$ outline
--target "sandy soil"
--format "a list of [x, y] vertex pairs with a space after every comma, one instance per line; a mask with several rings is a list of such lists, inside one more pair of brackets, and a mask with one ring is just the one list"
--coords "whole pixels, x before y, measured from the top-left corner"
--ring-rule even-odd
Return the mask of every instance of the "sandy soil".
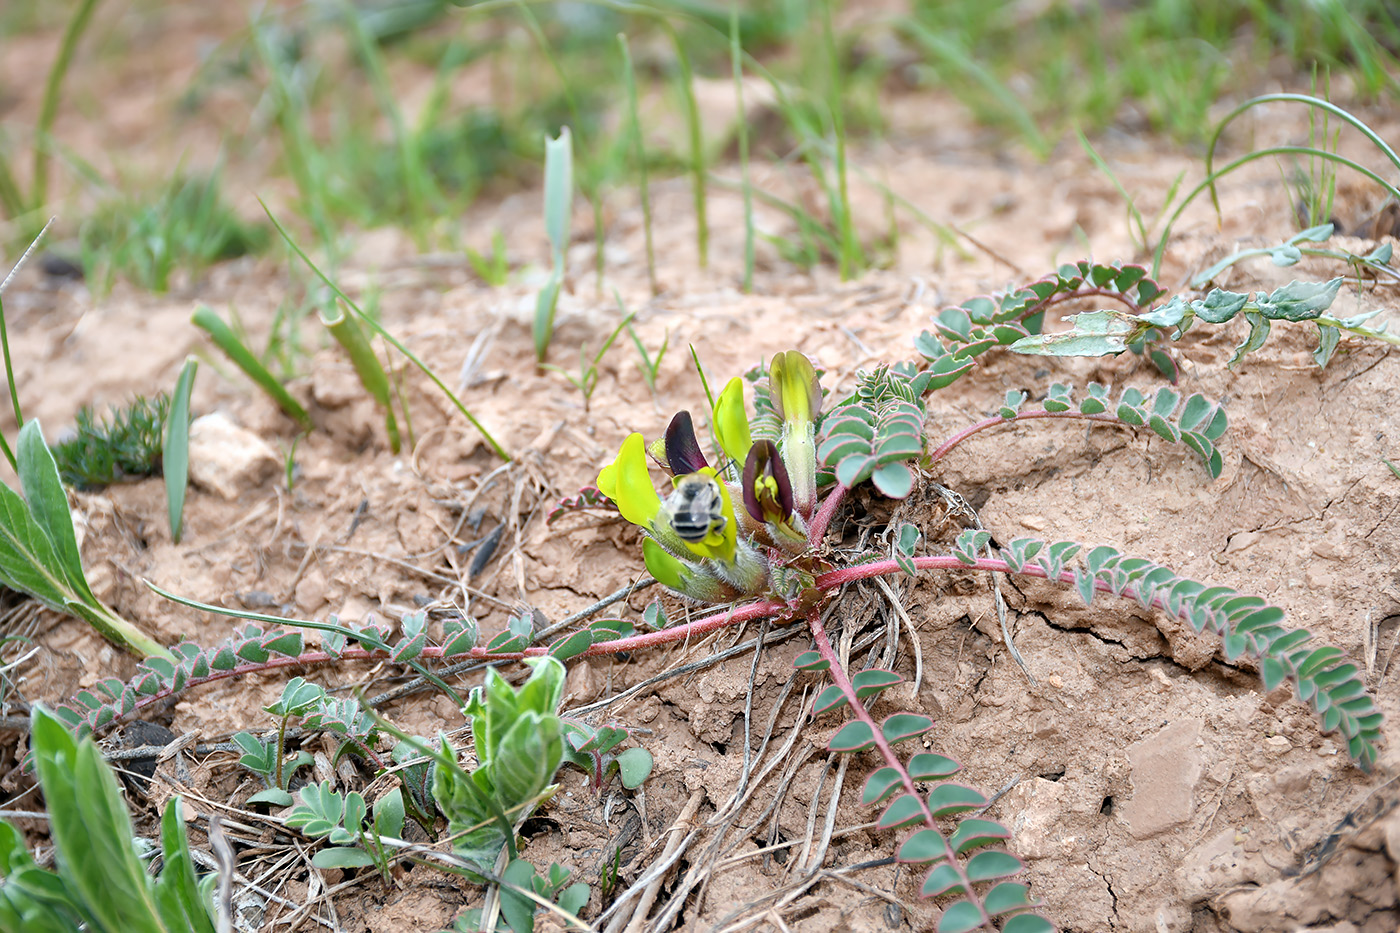
[[[425, 379], [400, 363], [417, 437], [412, 451], [390, 455], [379, 416], [345, 359], [321, 338], [292, 386], [318, 427], [295, 447], [296, 484], [278, 468], [228, 497], [192, 488], [181, 544], [171, 543], [158, 479], [75, 496], [86, 564], [99, 596], [163, 640], [217, 641], [234, 622], [172, 606], [145, 589], [142, 579], [209, 602], [307, 618], [389, 616], [429, 602], [468, 609], [491, 634], [523, 603], [555, 622], [642, 575], [637, 534], [603, 514], [543, 518], [556, 501], [588, 483], [630, 430], [655, 436], [675, 409], [704, 407], [687, 344], [721, 380], [791, 346], [813, 357], [839, 392], [861, 367], [913, 356], [911, 340], [944, 305], [1039, 277], [1061, 260], [1137, 258], [1116, 189], [1070, 144], [1042, 165], [1008, 152], [945, 101], [913, 96], [891, 100], [888, 141], [854, 153], [855, 162], [964, 235], [950, 248], [904, 216], [893, 266], [842, 284], [831, 269], [797, 270], [761, 242], [755, 293], [741, 293], [742, 217], [737, 194], [711, 191], [712, 264], [698, 270], [686, 182], [655, 184], [660, 295], [649, 294], [635, 191], [609, 193], [605, 283], [595, 288], [591, 223], [581, 202], [551, 360], [565, 367], [612, 331], [620, 295], [648, 346], [671, 342], [653, 395], [624, 343], [609, 352], [590, 405], [558, 375], [535, 370], [528, 323], [546, 257], [538, 191], [475, 207], [464, 228], [509, 231], [510, 285], [487, 288], [459, 255], [420, 255], [396, 232], [363, 232], [339, 277], [351, 294], [377, 288], [385, 323], [438, 371], [517, 459], [507, 470]], [[1125, 603], [1102, 599], [1086, 610], [1069, 592], [1032, 581], [1005, 587], [1030, 682], [1002, 645], [985, 576], [949, 574], [893, 583], [918, 632], [923, 683], [884, 698], [937, 719], [927, 746], [962, 761], [966, 781], [1001, 795], [991, 813], [1012, 827], [1034, 891], [1061, 928], [1074, 931], [1395, 930], [1400, 922], [1400, 826], [1394, 745], [1367, 776], [1285, 689], [1265, 694], [1249, 666], [1227, 663], [1214, 644]], [[1400, 456], [1400, 358], [1384, 345], [1347, 340], [1325, 371], [1312, 365], [1310, 328], [1284, 325], [1233, 373], [1223, 365], [1245, 327], [1197, 328], [1182, 344], [1184, 387], [1226, 403], [1225, 473], [1213, 482], [1189, 452], [1145, 434], [1049, 424], [978, 436], [929, 476], [969, 497], [998, 538], [1027, 534], [1110, 544], [1266, 597], [1361, 664], [1386, 716], [1400, 714], [1400, 690], [1389, 674], [1400, 628], [1400, 482], [1381, 460]], [[651, 914], [680, 929], [932, 930], [939, 908], [917, 898], [918, 877], [891, 864], [894, 840], [857, 801], [871, 759], [829, 760], [823, 746], [838, 721], [804, 722], [802, 698], [816, 683], [790, 663], [808, 645], [800, 634], [658, 683], [594, 713], [635, 728], [657, 763], [642, 791], [593, 793], [581, 772], [562, 770], [560, 792], [526, 826], [528, 858], [561, 861], [596, 886], [586, 919], [605, 907], [595, 882], [619, 844], [625, 883], [653, 863], [677, 826], [700, 832]], [[84, 403], [101, 406], [170, 387], [187, 353], [201, 356], [196, 413], [222, 412], [288, 457], [295, 426], [214, 354], [187, 318], [197, 304], [234, 309], [259, 346], [281, 301], [300, 292], [302, 272], [270, 258], [229, 263], [161, 298], [120, 286], [106, 297], [27, 269], [4, 295], [22, 403], [54, 439]], [[249, 817], [243, 873], [283, 899], [306, 903], [327, 930], [438, 930], [482, 893], [422, 866], [348, 880], [310, 869], [285, 836]], [[1188, 212], [1168, 252], [1162, 282], [1170, 287], [1238, 247], [1277, 243], [1297, 229], [1278, 171], [1267, 165], [1227, 182], [1223, 227], [1202, 204]], [[931, 401], [930, 437], [941, 437], [993, 410], [1010, 387], [1041, 393], [1054, 380], [1156, 387], [1161, 377], [1134, 358], [1063, 362], [1002, 354]], [[139, 117], [123, 107], [61, 120], [57, 135], [100, 152], [200, 150], [232, 121], [224, 109], [175, 132], [151, 125], [191, 67], [175, 53], [161, 73], [120, 75], [149, 89]], [[8, 624], [28, 623], [40, 650], [22, 671], [18, 695], [51, 703], [134, 665], [73, 619], [26, 610]], [[195, 688], [152, 718], [205, 744], [269, 724], [261, 710], [284, 682], [272, 676]], [[758, 635], [751, 629], [656, 652], [573, 664], [569, 706], [589, 704]], [[229, 753], [184, 754], [161, 766], [150, 799], [131, 798], [144, 821], [171, 792], [187, 793], [197, 813], [242, 803], [258, 786]], [[1152, 139], [1109, 137], [1100, 147], [1149, 217], [1178, 173], [1200, 177], [1199, 157]], [[849, 593], [836, 624], [880, 657], [893, 612], [876, 588]], [[383, 710], [408, 731], [455, 730], [464, 719], [445, 698], [421, 693]], [[1256, 262], [1234, 267], [1220, 282], [1238, 292], [1341, 271], [1312, 259], [1290, 270]], [[398, 667], [345, 665], [304, 672], [323, 684], [375, 693], [405, 677]], [[1232, 148], [1305, 138], [1305, 123], [1279, 110], [1251, 122]], [[1369, 189], [1344, 182], [1337, 218], [1355, 231], [1380, 203]], [[924, 525], [932, 547], [950, 540], [935, 506], [918, 490], [899, 514]], [[460, 548], [505, 525], [497, 556], [473, 579]], [[857, 184], [861, 229], [876, 236], [887, 228], [883, 198]], [[1348, 308], [1396, 308], [1394, 288], [1371, 286], [1349, 292]], [[254, 929], [291, 910], [253, 897], [243, 902]], [[798, 178], [760, 168], [759, 185], [814, 196]], [[32, 806], [27, 778], [10, 769], [3, 798]], [[240, 208], [281, 182], [236, 181]], [[912, 676], [915, 652], [901, 635], [892, 666]], [[19, 85], [9, 114], [27, 114], [39, 90]], [[79, 100], [98, 86], [94, 64], [74, 74]], [[860, 498], [863, 521], [889, 518], [889, 504]], [[791, 234], [785, 217], [760, 209], [763, 231]], [[23, 734], [2, 736], [6, 769], [23, 750]], [[655, 593], [633, 595], [622, 614], [636, 619]], [[358, 789], [371, 777], [351, 770], [339, 779]], [[51, 40], [34, 39], [33, 57], [51, 54]], [[1365, 253], [1364, 237], [1334, 243]]]

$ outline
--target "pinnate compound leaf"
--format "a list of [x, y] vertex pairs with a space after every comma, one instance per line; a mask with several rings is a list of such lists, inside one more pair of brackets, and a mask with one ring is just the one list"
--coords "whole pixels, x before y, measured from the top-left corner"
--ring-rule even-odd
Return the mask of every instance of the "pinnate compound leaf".
[[977, 818], [964, 818], [948, 842], [959, 855], [976, 848], [997, 843], [1010, 838], [1010, 832], [998, 822]]
[[975, 882], [991, 880], [1015, 875], [1025, 867], [1018, 858], [1000, 850], [986, 850], [973, 855], [967, 864], [966, 869], [969, 879]]
[[832, 685], [823, 689], [814, 702], [813, 707], [813, 715], [818, 715], [844, 706], [848, 702], [846, 696], [838, 686]]
[[1016, 882], [1002, 882], [989, 889], [983, 899], [983, 905], [989, 914], [995, 916], [1009, 911], [1031, 906], [1028, 895], [1028, 885]]
[[906, 793], [896, 798], [881, 815], [877, 821], [877, 829], [895, 829], [923, 819], [922, 807], [917, 797]]
[[873, 746], [875, 741], [873, 732], [868, 724], [862, 721], [852, 721], [843, 726], [831, 739], [828, 744], [828, 749], [835, 752], [856, 752]]
[[[927, 898], [936, 897], [951, 894], [960, 894], [965, 892], [961, 877], [951, 864], [945, 863], [937, 866], [930, 870], [920, 888], [920, 896]], [[943, 929], [941, 922], [939, 928]]]
[[925, 864], [948, 858], [950, 851], [947, 841], [935, 829], [925, 828], [913, 833], [899, 848], [897, 858], [902, 862], [918, 864]]
[[949, 906], [940, 918], [937, 927], [937, 933], [968, 933], [983, 926], [984, 922], [983, 913], [978, 906], [966, 900], [961, 900]]
[[1054, 933], [1055, 929], [1054, 925], [1044, 918], [1036, 914], [1030, 913], [1024, 913], [1008, 919], [1002, 927], [1002, 933]]
[[952, 759], [933, 753], [920, 753], [913, 756], [908, 763], [908, 770], [911, 777], [915, 780], [929, 780], [948, 776], [960, 770], [960, 765]]
[[933, 720], [923, 715], [910, 713], [897, 713], [885, 719], [881, 726], [882, 732], [887, 742], [894, 744], [923, 734], [933, 727]]
[[935, 817], [943, 817], [984, 807], [987, 803], [985, 796], [973, 788], [953, 783], [944, 783], [935, 788], [929, 795], [928, 803]]
[[871, 805], [881, 802], [892, 793], [903, 786], [902, 781], [903, 777], [897, 768], [886, 766], [879, 769], [869, 776], [865, 784], [862, 796], [862, 804]]

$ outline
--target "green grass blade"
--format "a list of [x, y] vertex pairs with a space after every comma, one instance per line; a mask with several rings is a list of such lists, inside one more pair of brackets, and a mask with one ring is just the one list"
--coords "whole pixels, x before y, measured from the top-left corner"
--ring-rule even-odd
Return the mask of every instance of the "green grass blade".
[[832, 19], [832, 0], [823, 3], [823, 40], [828, 72], [828, 106], [830, 110], [835, 141], [835, 156], [834, 165], [837, 186], [834, 212], [839, 234], [839, 264], [842, 281], [858, 275], [865, 261], [855, 231], [848, 184], [842, 69]]
[[[21, 426], [24, 422], [14, 376], [14, 370], [8, 338], [7, 327], [2, 295], [0, 297], [0, 346], [3, 350], [3, 357], [13, 412], [17, 423]], [[5, 449], [13, 467], [15, 462], [13, 456], [9, 454], [8, 444]]]
[[430, 224], [428, 203], [433, 194], [431, 177], [424, 164], [421, 151], [414, 136], [409, 133], [387, 72], [378, 42], [365, 25], [363, 14], [348, 0], [342, 0], [340, 7], [352, 35], [355, 49], [370, 78], [370, 84], [384, 116], [392, 129], [398, 156], [397, 167], [404, 190], [412, 231], [422, 249], [425, 245], [424, 235]]
[[173, 541], [179, 543], [182, 531], [182, 521], [188, 481], [189, 449], [190, 399], [197, 370], [197, 361], [191, 357], [186, 362], [178, 378], [166, 420], [162, 462], [167, 501], [168, 519]]
[[354, 318], [346, 314], [339, 308], [334, 306], [320, 313], [321, 320], [349, 357], [367, 392], [385, 410], [385, 424], [392, 453], [397, 454], [400, 450], [400, 439], [397, 421], [394, 414], [388, 378], [363, 331], [357, 324]]
[[534, 345], [538, 362], [543, 362], [552, 338], [558, 295], [565, 273], [565, 254], [570, 234], [574, 191], [573, 182], [572, 138], [570, 128], [564, 125], [557, 138], [545, 140], [544, 216], [546, 232], [551, 246], [553, 269], [551, 277], [539, 294], [533, 326]]
[[[1205, 165], [1211, 192], [1212, 202], [1219, 214], [1220, 207], [1214, 181], [1227, 170], [1215, 174], [1212, 170], [1215, 152], [1226, 126], [1239, 116], [1256, 106], [1274, 102], [1300, 103], [1336, 117], [1361, 132], [1396, 168], [1400, 170], [1400, 155], [1366, 124], [1346, 110], [1326, 100], [1308, 95], [1292, 93], [1279, 93], [1258, 96], [1242, 103], [1223, 118], [1217, 125], [1211, 136], [1205, 159]], [[1380, 180], [1381, 186], [1389, 190], [1392, 197], [1396, 197], [1395, 188]], [[1309, 149], [1311, 155], [1319, 156], [1326, 150], [1319, 150], [1314, 147], [1304, 147]], [[1335, 160], [1355, 167], [1354, 163], [1339, 158]]]
[[753, 208], [753, 197], [749, 161], [749, 143], [748, 128], [744, 104], [742, 51], [739, 39], [739, 8], [737, 3], [732, 3], [730, 11], [730, 52], [738, 116], [737, 142], [741, 177], [745, 237], [744, 246], [744, 269], [743, 290], [747, 293], [752, 292], [755, 261], [755, 242], [756, 238]]
[[90, 21], [98, 0], [81, 0], [67, 24], [60, 44], [59, 53], [48, 73], [36, 128], [36, 138], [30, 203], [32, 210], [41, 210], [47, 202], [47, 177], [50, 154], [49, 136], [58, 110], [61, 88], [79, 42]]
[[328, 277], [323, 273], [292, 238], [266, 205], [259, 201], [277, 231], [292, 250], [356, 315], [362, 321], [411, 361], [432, 381], [479, 432], [502, 460], [512, 460], [509, 455], [459, 399], [425, 363], [377, 321], [368, 315]]
[[692, 194], [697, 227], [696, 232], [698, 263], [702, 269], [708, 266], [709, 229], [707, 212], [706, 169], [700, 113], [693, 86], [693, 71], [689, 54], [681, 37], [669, 19], [662, 13], [657, 16], [658, 21], [671, 39], [676, 54], [677, 80], [681, 92], [686, 114]]
[[625, 33], [618, 32], [617, 38], [623, 63], [624, 82], [627, 93], [628, 117], [634, 144], [634, 154], [637, 164], [639, 194], [644, 223], [644, 231], [648, 278], [651, 294], [659, 294], [656, 274], [649, 183], [644, 140], [639, 113], [638, 98], [634, 69]]
[[205, 305], [200, 305], [191, 317], [192, 322], [206, 332], [218, 347], [276, 402], [283, 411], [291, 417], [306, 431], [313, 427], [310, 417], [305, 410], [286, 390], [282, 385], [242, 343], [226, 322]]
[[1002, 117], [1017, 128], [1026, 144], [1041, 158], [1047, 157], [1052, 147], [1040, 130], [1031, 114], [1012, 91], [958, 44], [931, 30], [912, 18], [905, 18], [899, 25], [930, 56], [944, 61], [984, 88], [996, 102]]
[[1186, 208], [1195, 198], [1208, 189], [1212, 190], [1216, 180], [1255, 160], [1277, 155], [1304, 155], [1341, 164], [1363, 175], [1378, 184], [1390, 197], [1400, 200], [1400, 189], [1372, 170], [1349, 158], [1326, 150], [1305, 146], [1276, 146], [1254, 151], [1238, 158], [1217, 171], [1212, 172], [1186, 195], [1166, 223], [1155, 250], [1150, 274], [1154, 278], [1159, 277], [1161, 263], [1172, 228]]

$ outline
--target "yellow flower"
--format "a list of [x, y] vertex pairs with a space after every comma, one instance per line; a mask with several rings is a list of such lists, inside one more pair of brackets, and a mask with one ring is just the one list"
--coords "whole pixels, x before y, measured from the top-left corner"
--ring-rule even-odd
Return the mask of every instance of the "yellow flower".
[[716, 401], [714, 412], [714, 425], [717, 438], [722, 450], [735, 464], [744, 464], [752, 442], [748, 417], [745, 409], [743, 393], [743, 381], [738, 377], [734, 377], [727, 384]]
[[602, 469], [597, 479], [597, 485], [600, 491], [617, 504], [620, 512], [627, 521], [645, 528], [651, 528], [662, 509], [661, 499], [652, 485], [649, 473], [644, 439], [640, 433], [633, 433], [625, 439], [615, 461]]

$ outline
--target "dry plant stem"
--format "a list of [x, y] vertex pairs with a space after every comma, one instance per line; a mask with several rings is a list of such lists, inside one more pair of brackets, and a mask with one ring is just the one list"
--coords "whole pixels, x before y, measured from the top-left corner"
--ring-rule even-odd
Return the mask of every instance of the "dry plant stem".
[[[829, 639], [818, 612], [809, 613], [807, 620], [818, 652], [830, 664], [826, 673], [846, 697], [853, 714], [870, 728], [874, 743], [884, 761], [898, 772], [905, 791], [915, 799], [923, 816], [926, 826], [937, 831], [937, 824], [926, 802], [920, 794], [910, 774], [885, 737], [882, 728], [873, 718], [857, 695], [856, 690]], [[974, 888], [960, 859], [950, 856], [947, 860], [957, 874], [964, 890], [973, 892]], [[970, 900], [978, 908], [984, 923], [990, 923], [991, 918], [987, 915], [979, 900]], [[893, 561], [887, 561], [891, 568], [899, 566]], [[861, 571], [864, 567], [846, 569]], [[956, 558], [947, 558], [955, 563], [959, 563]], [[876, 574], [863, 574], [870, 577]]]
[[1090, 414], [1070, 411], [1060, 412], [1038, 411], [1021, 412], [1011, 419], [995, 416], [976, 423], [951, 436], [930, 454], [930, 463], [936, 463], [953, 448], [970, 437], [984, 430], [1002, 425], [1009, 425], [1029, 420], [1046, 418], [1088, 420], [1123, 427], [1131, 427], [1108, 413]]
[[[668, 832], [669, 837], [661, 858], [664, 862], [676, 852], [705, 798], [705, 793], [703, 789], [694, 792]], [[639, 933], [645, 925], [647, 916], [656, 899], [665, 876], [659, 874], [643, 891], [639, 902], [624, 933]], [[610, 932], [616, 925], [616, 921], [609, 928]]]

